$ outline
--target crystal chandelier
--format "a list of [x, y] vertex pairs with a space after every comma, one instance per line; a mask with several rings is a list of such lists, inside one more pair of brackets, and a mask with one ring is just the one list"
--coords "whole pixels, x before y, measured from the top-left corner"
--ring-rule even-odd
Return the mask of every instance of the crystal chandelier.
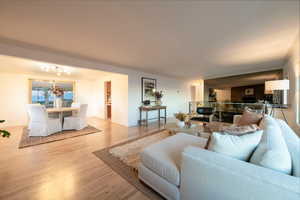
[[70, 75], [71, 74], [70, 70], [64, 67], [52, 66], [43, 66], [41, 67], [42, 71], [48, 72], [52, 72], [56, 74], [58, 76], [62, 76], [60, 75], [64, 74]]

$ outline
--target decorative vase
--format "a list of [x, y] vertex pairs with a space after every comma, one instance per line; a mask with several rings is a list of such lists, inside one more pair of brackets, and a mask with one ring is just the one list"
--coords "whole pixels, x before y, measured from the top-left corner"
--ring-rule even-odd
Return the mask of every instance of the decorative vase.
[[63, 107], [62, 106], [62, 104], [63, 102], [61, 97], [56, 97], [54, 103], [54, 107], [59, 108]]
[[157, 106], [161, 106], [162, 104], [162, 103], [161, 99], [156, 99], [155, 103]]
[[185, 127], [185, 122], [184, 121], [180, 121], [178, 119], [176, 123], [179, 128], [181, 128]]

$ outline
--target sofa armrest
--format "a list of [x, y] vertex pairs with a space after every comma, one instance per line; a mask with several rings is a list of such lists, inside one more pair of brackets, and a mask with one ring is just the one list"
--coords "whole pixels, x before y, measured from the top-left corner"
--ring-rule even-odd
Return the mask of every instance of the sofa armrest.
[[243, 115], [234, 115], [233, 120], [233, 124], [238, 124], [242, 116]]
[[182, 154], [181, 181], [181, 199], [185, 199], [194, 200], [198, 199], [205, 200], [217, 199], [228, 200], [252, 200], [261, 199], [284, 200], [286, 199], [293, 200], [299, 199], [300, 195], [300, 178], [295, 177], [280, 173], [273, 170], [261, 167], [220, 154], [196, 147], [187, 147]]

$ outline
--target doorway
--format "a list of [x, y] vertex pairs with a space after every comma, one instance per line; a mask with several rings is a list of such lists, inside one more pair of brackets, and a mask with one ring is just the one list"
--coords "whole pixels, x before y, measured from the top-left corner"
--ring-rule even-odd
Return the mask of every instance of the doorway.
[[105, 118], [109, 120], [111, 120], [112, 115], [112, 111], [111, 106], [112, 106], [111, 101], [111, 81], [105, 81], [104, 84], [104, 89], [105, 105]]

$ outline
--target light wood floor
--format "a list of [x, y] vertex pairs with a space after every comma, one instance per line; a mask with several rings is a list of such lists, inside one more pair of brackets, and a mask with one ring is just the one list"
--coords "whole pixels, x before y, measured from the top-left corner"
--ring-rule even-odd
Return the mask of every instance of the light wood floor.
[[23, 127], [9, 127], [8, 129], [12, 134], [9, 139], [4, 138], [0, 138], [0, 200], [7, 200], [17, 199], [26, 200], [69, 200], [86, 199], [117, 200], [121, 199], [138, 200], [145, 200], [149, 199], [119, 176], [100, 160], [91, 153], [95, 151], [126, 140], [129, 138], [137, 137], [158, 129], [158, 125], [151, 125], [147, 128], [133, 127], [129, 128], [96, 118], [91, 118], [88, 123], [104, 131], [102, 132], [68, 139], [51, 143], [21, 149], [17, 149]]

